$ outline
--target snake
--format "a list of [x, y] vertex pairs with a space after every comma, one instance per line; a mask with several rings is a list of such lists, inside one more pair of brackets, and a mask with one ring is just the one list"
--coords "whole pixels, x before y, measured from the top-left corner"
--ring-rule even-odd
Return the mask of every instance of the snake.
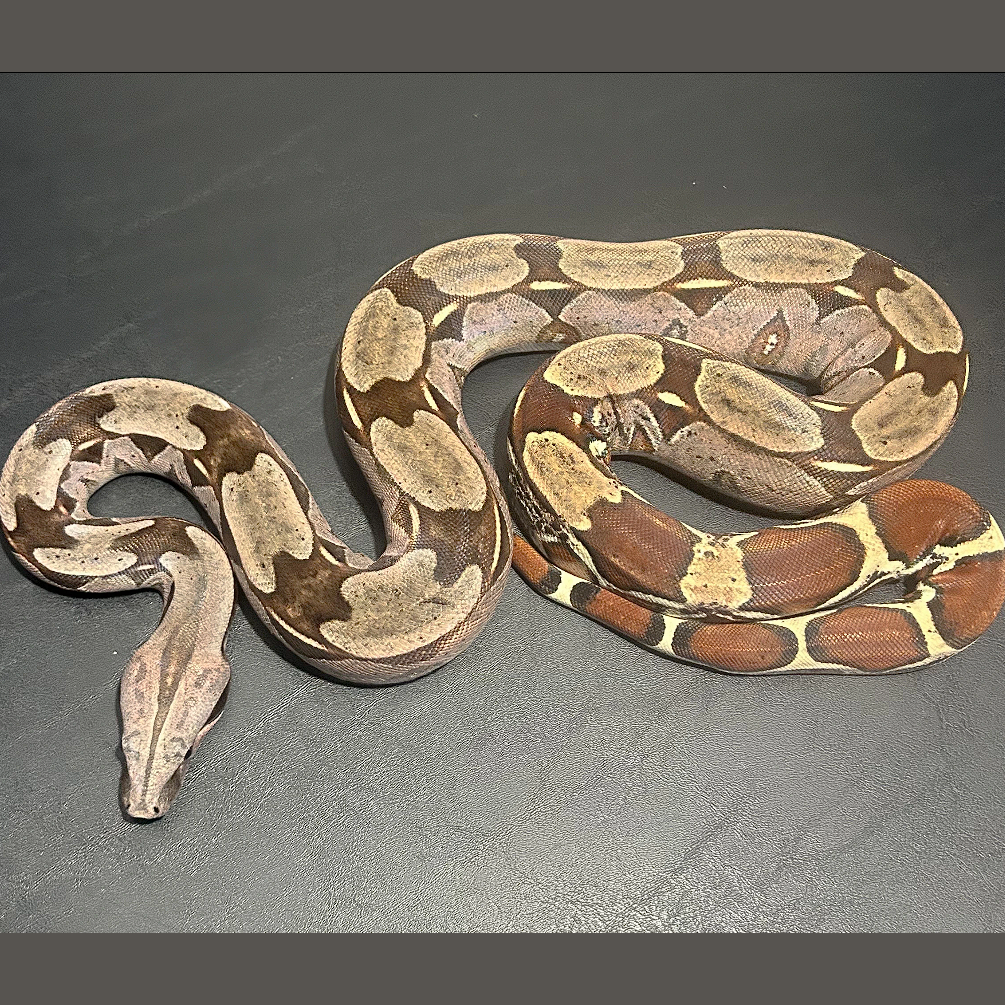
[[[964, 491], [910, 476], [950, 433], [968, 381], [969, 361], [960, 324], [938, 292], [894, 261], [843, 239], [798, 231], [747, 229], [627, 243], [510, 233], [461, 238], [424, 251], [388, 271], [361, 300], [348, 321], [335, 378], [335, 398], [346, 441], [382, 509], [387, 548], [373, 561], [337, 538], [289, 457], [248, 413], [212, 391], [158, 377], [110, 379], [64, 397], [29, 426], [13, 446], [0, 476], [0, 518], [11, 553], [34, 577], [59, 588], [93, 594], [155, 589], [164, 599], [160, 624], [126, 664], [121, 681], [123, 810], [134, 819], [161, 817], [178, 792], [190, 756], [222, 710], [231, 671], [223, 650], [237, 582], [264, 626], [297, 657], [337, 680], [372, 685], [413, 680], [454, 658], [478, 636], [499, 599], [512, 563], [536, 591], [673, 660], [739, 674], [883, 674], [916, 668], [961, 650], [989, 627], [1005, 599], [1005, 541], [993, 517]], [[507, 439], [508, 468], [502, 480], [476, 441], [462, 413], [462, 387], [471, 370], [489, 357], [533, 350], [552, 352], [517, 398]], [[789, 521], [748, 533], [714, 534], [686, 525], [648, 504], [610, 469], [615, 457], [641, 457], [711, 495]], [[106, 482], [130, 472], [162, 476], [192, 496], [213, 530], [172, 517], [116, 518], [91, 516], [87, 501]], [[903, 583], [902, 598], [872, 603], [860, 595], [886, 580]]]

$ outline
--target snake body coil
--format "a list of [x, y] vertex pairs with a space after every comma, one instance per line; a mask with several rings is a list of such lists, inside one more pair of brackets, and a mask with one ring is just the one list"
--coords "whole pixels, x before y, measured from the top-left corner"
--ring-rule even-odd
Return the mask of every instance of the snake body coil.
[[[904, 481], [948, 435], [966, 387], [968, 360], [960, 327], [943, 300], [924, 282], [885, 257], [839, 239], [798, 232], [753, 229], [624, 245], [513, 234], [464, 238], [424, 252], [385, 274], [355, 309], [343, 342], [335, 392], [347, 441], [382, 507], [388, 547], [376, 562], [355, 553], [335, 537], [288, 457], [247, 413], [207, 390], [153, 377], [111, 380], [72, 394], [49, 409], [17, 440], [0, 477], [0, 518], [13, 553], [33, 575], [56, 586], [90, 593], [155, 588], [166, 600], [161, 624], [124, 670], [122, 693], [125, 809], [134, 817], [159, 817], [176, 794], [188, 755], [218, 716], [230, 671], [221, 649], [233, 604], [232, 568], [254, 609], [277, 638], [304, 660], [341, 680], [380, 684], [413, 679], [456, 657], [479, 632], [499, 598], [512, 559], [535, 589], [668, 656], [736, 673], [885, 673], [921, 665], [961, 649], [988, 627], [1005, 599], [1005, 543], [995, 520], [966, 494], [936, 482]], [[687, 526], [650, 507], [611, 473], [610, 458], [640, 452], [725, 496], [801, 521], [749, 534], [715, 536]], [[463, 418], [460, 392], [467, 373], [490, 356], [538, 348], [564, 349], [536, 373], [518, 402], [510, 432], [512, 506], [526, 538], [515, 537], [499, 480]], [[88, 498], [108, 480], [134, 471], [170, 478], [201, 504], [219, 536], [175, 518], [111, 519], [90, 516]], [[869, 587], [890, 577], [907, 581], [904, 599], [884, 604], [848, 603]], [[770, 378], [771, 373], [799, 379], [817, 393], [800, 395]]]

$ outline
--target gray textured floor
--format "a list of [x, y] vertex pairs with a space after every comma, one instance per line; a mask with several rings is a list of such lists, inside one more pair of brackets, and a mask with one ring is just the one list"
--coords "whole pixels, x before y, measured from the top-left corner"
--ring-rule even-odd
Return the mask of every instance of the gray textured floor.
[[[90, 599], [45, 590], [2, 557], [0, 568], [0, 925], [2, 930], [1001, 930], [1005, 925], [1005, 618], [961, 656], [917, 673], [886, 679], [737, 679], [667, 662], [536, 596], [514, 575], [485, 634], [455, 663], [414, 684], [375, 690], [344, 687], [290, 665], [240, 609], [227, 646], [235, 675], [225, 715], [198, 752], [179, 799], [162, 822], [129, 824], [117, 810], [117, 675], [127, 656], [155, 626], [160, 604], [152, 594]], [[0, 455], [53, 400], [97, 380], [143, 373], [207, 386], [253, 413], [292, 456], [336, 530], [360, 551], [379, 547], [379, 520], [330, 420], [331, 356], [353, 307], [376, 277], [407, 256], [455, 236], [507, 230], [626, 241], [753, 225], [821, 230], [885, 252], [928, 279], [958, 312], [973, 351], [969, 394], [955, 431], [922, 473], [960, 485], [1002, 517], [1003, 248], [1002, 77], [156, 77], [123, 78], [9, 77], [0, 81]], [[528, 356], [490, 362], [466, 386], [466, 413], [483, 446], [496, 452], [507, 408], [538, 360]], [[125, 479], [101, 492], [94, 509], [112, 515], [196, 514], [184, 497], [152, 479]], [[632, 465], [628, 479], [678, 516], [710, 527], [755, 526]]]

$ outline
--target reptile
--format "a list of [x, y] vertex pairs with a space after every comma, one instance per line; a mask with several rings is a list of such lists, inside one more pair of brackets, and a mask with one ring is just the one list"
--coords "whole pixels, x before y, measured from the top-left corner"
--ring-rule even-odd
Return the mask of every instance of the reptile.
[[[156, 589], [165, 603], [158, 628], [130, 659], [122, 676], [122, 806], [131, 818], [162, 816], [179, 789], [189, 756], [220, 714], [231, 672], [222, 649], [238, 584], [265, 625], [293, 653], [332, 678], [369, 685], [413, 680], [454, 658], [476, 638], [498, 601], [511, 564], [541, 593], [674, 660], [737, 673], [890, 673], [918, 667], [961, 650], [989, 627], [1005, 599], [1005, 542], [993, 517], [963, 491], [910, 477], [949, 434], [966, 388], [970, 365], [961, 326], [931, 286], [884, 255], [838, 238], [796, 231], [736, 230], [630, 244], [502, 233], [454, 240], [408, 259], [380, 278], [352, 313], [342, 344], [334, 394], [347, 443], [382, 509], [387, 547], [376, 561], [356, 553], [335, 535], [288, 456], [251, 415], [212, 391], [158, 377], [107, 380], [64, 397], [30, 425], [13, 447], [0, 476], [0, 520], [13, 555], [32, 575], [56, 587], [90, 593]], [[508, 505], [502, 482], [465, 422], [460, 393], [470, 370], [495, 354], [560, 349], [533, 375], [515, 406], [508, 439]], [[611, 461], [639, 455], [740, 506], [789, 520], [757, 532], [717, 535], [688, 526], [651, 506], [613, 474]], [[107, 481], [127, 473], [159, 474], [198, 502], [214, 532], [178, 518], [94, 518], [87, 501]], [[904, 582], [903, 598], [872, 604], [860, 594], [889, 579]]]

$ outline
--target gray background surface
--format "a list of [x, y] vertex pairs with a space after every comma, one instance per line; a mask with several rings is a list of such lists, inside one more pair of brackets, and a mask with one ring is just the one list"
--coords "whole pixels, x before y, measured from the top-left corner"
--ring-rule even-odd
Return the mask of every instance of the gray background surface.
[[[747, 680], [672, 664], [537, 596], [514, 574], [485, 633], [454, 663], [413, 684], [381, 689], [347, 688], [290, 664], [241, 606], [227, 643], [234, 678], [226, 713], [197, 753], [178, 800], [161, 822], [127, 823], [118, 809], [117, 675], [160, 615], [154, 594], [90, 598], [51, 591], [26, 578], [6, 555], [0, 562], [0, 922], [3, 931], [560, 930], [1002, 930], [1005, 925], [1005, 618], [962, 655], [916, 673], [884, 679], [790, 678]], [[921, 473], [956, 484], [1005, 517], [1002, 483], [1003, 77], [808, 76], [15, 77], [0, 79], [0, 456], [39, 413], [63, 395], [96, 381], [128, 375], [164, 376], [208, 387], [252, 412], [293, 458], [337, 532], [359, 551], [381, 548], [380, 519], [331, 419], [332, 355], [352, 309], [374, 280], [404, 257], [457, 236], [503, 231], [631, 241], [728, 228], [772, 226], [830, 233], [887, 253], [934, 284], [962, 320], [973, 356], [969, 392], [954, 433]], [[481, 444], [497, 457], [508, 408], [540, 357], [521, 355], [483, 365], [465, 387], [465, 411]], [[753, 528], [763, 522], [713, 504], [634, 464], [620, 473], [665, 509], [709, 529]], [[181, 494], [154, 479], [126, 478], [100, 492], [93, 510], [106, 515], [198, 514]]]

